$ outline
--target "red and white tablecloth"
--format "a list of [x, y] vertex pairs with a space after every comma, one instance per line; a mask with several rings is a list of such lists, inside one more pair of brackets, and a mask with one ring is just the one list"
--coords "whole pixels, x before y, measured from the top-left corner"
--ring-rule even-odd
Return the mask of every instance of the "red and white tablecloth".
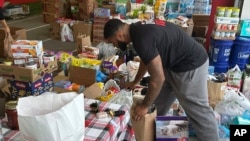
[[[131, 141], [135, 140], [134, 137], [134, 133], [129, 123], [130, 117], [129, 113], [128, 108], [126, 105], [122, 105], [105, 102], [101, 102], [97, 100], [90, 99], [86, 99], [84, 100], [85, 120], [85, 132], [84, 141]], [[97, 101], [99, 107], [99, 111], [103, 111], [108, 108], [115, 110], [123, 110], [125, 111], [125, 115], [117, 117], [111, 117], [100, 119], [96, 118], [95, 114], [91, 113], [90, 110], [91, 112], [90, 104]], [[4, 141], [19, 141], [20, 139], [20, 132], [15, 130], [10, 130], [4, 129]]]

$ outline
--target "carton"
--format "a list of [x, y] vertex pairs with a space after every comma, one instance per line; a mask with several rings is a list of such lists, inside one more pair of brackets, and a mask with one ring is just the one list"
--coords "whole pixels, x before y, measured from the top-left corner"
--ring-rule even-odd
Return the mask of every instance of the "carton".
[[[18, 40], [13, 44], [11, 44], [11, 50], [13, 57], [17, 57], [30, 56], [28, 55], [35, 56], [41, 56], [43, 52], [43, 46], [42, 41], [38, 41], [34, 40], [35, 41], [29, 40]], [[22, 44], [22, 42], [27, 42], [27, 44]], [[34, 42], [34, 44], [31, 43]]]
[[86, 35], [92, 37], [92, 23], [89, 23], [80, 21], [76, 21], [73, 25], [72, 28], [74, 35], [74, 39], [77, 39], [77, 36], [80, 35]]
[[196, 24], [193, 28], [193, 31], [192, 36], [195, 37], [206, 37], [207, 32], [208, 28], [208, 26], [196, 26]]
[[92, 69], [79, 67], [73, 66], [70, 67], [69, 79], [71, 82], [76, 83], [82, 85], [86, 86], [84, 87], [89, 87], [91, 85], [96, 82], [96, 70]]
[[[59, 81], [70, 81], [71, 83], [75, 83], [80, 85], [84, 85], [86, 89], [83, 92], [84, 96], [87, 98], [91, 98], [93, 99], [100, 96], [103, 91], [95, 82], [96, 78], [96, 70], [86, 68], [71, 66], [70, 69], [69, 73], [69, 77], [68, 77], [61, 75], [56, 75], [58, 76], [54, 77], [54, 81], [55, 83]], [[54, 91], [60, 93], [67, 92], [71, 92], [71, 90], [66, 89], [58, 87], [54, 87]]]
[[[8, 27], [10, 28], [10, 32], [13, 39], [16, 40], [25, 40], [27, 38], [26, 33], [26, 29], [18, 27]], [[0, 40], [4, 40], [6, 35], [4, 30], [2, 29], [0, 29]]]
[[237, 17], [219, 17], [215, 16], [215, 23], [220, 24], [238, 24], [239, 22], [239, 18]]
[[250, 20], [241, 20], [239, 26], [238, 34], [241, 36], [244, 36], [249, 37], [250, 35]]
[[51, 13], [43, 12], [43, 19], [44, 23], [50, 23], [55, 22], [58, 18], [63, 17], [65, 16], [60, 14], [55, 13], [57, 14], [53, 13]]
[[193, 36], [192, 35], [194, 24], [192, 19], [189, 19], [188, 23], [187, 21], [188, 27], [181, 27], [189, 36]]
[[11, 93], [11, 98], [13, 99], [17, 99], [19, 97], [29, 96], [31, 95], [36, 96], [41, 94], [47, 91], [50, 91], [53, 87], [53, 78], [51, 73], [47, 73], [49, 74], [46, 74], [40, 79], [34, 82], [28, 82], [12, 80], [9, 81]]
[[[8, 27], [10, 28], [10, 32], [13, 39], [16, 40], [26, 40], [26, 30], [24, 28], [14, 27]], [[4, 57], [4, 41], [6, 34], [5, 36], [5, 31], [2, 29], [0, 29], [0, 57]]]
[[37, 81], [37, 80], [42, 78], [46, 73], [50, 73], [58, 69], [57, 61], [52, 61], [45, 65], [40, 65], [40, 68], [36, 69], [31, 69], [23, 67], [13, 66], [6, 65], [4, 64], [0, 64], [0, 76], [6, 79], [20, 81], [29, 82], [33, 82]]
[[198, 14], [199, 15], [193, 14], [192, 17], [193, 21], [196, 27], [197, 26], [208, 26], [209, 25], [210, 15], [206, 15]]
[[65, 9], [64, 11], [65, 7], [65, 6], [63, 2], [45, 2], [43, 3], [42, 4], [43, 12], [51, 13], [55, 13], [62, 14], [62, 15], [66, 13]]

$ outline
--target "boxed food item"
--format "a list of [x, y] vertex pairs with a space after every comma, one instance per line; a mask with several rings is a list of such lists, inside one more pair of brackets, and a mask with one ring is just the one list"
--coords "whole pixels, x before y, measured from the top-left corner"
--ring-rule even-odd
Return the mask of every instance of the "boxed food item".
[[42, 41], [36, 40], [19, 40], [15, 41], [12, 45], [11, 43], [11, 50], [13, 57], [17, 57], [32, 56], [38, 56], [42, 55], [43, 51], [43, 46]]
[[181, 140], [183, 141], [187, 141], [189, 137], [189, 123], [187, 119], [187, 117], [183, 116], [157, 116], [156, 119], [156, 141], [177, 141]]
[[215, 23], [220, 24], [238, 24], [239, 22], [239, 18], [237, 17], [217, 17], [216, 15], [215, 19]]
[[239, 26], [239, 30], [238, 31], [240, 32], [238, 32], [240, 36], [248, 36], [249, 38], [250, 34], [250, 20], [241, 20]]
[[47, 73], [49, 74], [46, 74], [40, 79], [34, 82], [26, 82], [22, 81], [10, 80], [9, 83], [11, 87], [10, 88], [11, 98], [13, 99], [17, 99], [19, 97], [29, 96], [31, 95], [36, 96], [41, 94], [47, 91], [48, 91], [52, 90], [53, 86], [53, 78], [51, 73]]

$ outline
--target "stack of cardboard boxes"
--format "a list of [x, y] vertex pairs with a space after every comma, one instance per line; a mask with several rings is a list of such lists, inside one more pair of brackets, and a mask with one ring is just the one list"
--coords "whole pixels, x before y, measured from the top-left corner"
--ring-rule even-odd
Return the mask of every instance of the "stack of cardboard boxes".
[[209, 24], [210, 15], [193, 15], [193, 19], [194, 23], [193, 31], [192, 35], [196, 41], [197, 41], [203, 45], [205, 44], [207, 33], [208, 28]]
[[[10, 27], [11, 34], [13, 39], [16, 40], [25, 40], [26, 38], [26, 30], [22, 28], [16, 27]], [[5, 31], [2, 29], [0, 29], [0, 58], [4, 58], [4, 40], [6, 36]]]
[[88, 20], [92, 18], [93, 17], [94, 9], [98, 7], [98, 2], [97, 4], [96, 0], [78, 0], [79, 2], [79, 16], [81, 20]]
[[65, 17], [67, 12], [65, 11], [67, 10], [66, 7], [66, 2], [63, 0], [42, 0], [43, 15], [43, 19], [45, 23], [50, 23], [56, 21], [57, 18], [61, 17]]

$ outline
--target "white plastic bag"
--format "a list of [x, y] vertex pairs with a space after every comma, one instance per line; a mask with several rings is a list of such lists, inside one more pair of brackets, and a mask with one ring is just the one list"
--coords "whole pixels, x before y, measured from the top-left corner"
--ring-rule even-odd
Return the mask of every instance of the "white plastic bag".
[[61, 34], [61, 40], [62, 42], [69, 41], [73, 42], [74, 41], [73, 32], [70, 28], [68, 24], [64, 23], [63, 25], [62, 23]]
[[112, 97], [110, 101], [109, 99], [109, 102], [112, 103], [123, 105], [126, 105], [130, 108], [132, 105], [133, 104], [133, 100], [132, 91], [122, 90], [121, 91]]
[[38, 96], [32, 96], [21, 98], [19, 98], [17, 107], [19, 128], [20, 130], [22, 140], [35, 141], [82, 141], [84, 138], [84, 130], [85, 126], [84, 122], [85, 118], [84, 111], [84, 101], [83, 94], [77, 94], [74, 92], [59, 94], [48, 92]]
[[111, 57], [111, 56], [115, 56], [117, 51], [117, 49], [112, 45], [114, 44], [110, 44], [103, 42], [100, 43], [95, 47], [99, 49], [99, 54], [98, 59], [102, 59], [104, 60]]
[[241, 93], [234, 90], [228, 90], [225, 92], [224, 99], [218, 103], [215, 107], [215, 111], [219, 113], [220, 114], [230, 115], [235, 116], [241, 116], [245, 110], [250, 110], [250, 103], [248, 99]]

